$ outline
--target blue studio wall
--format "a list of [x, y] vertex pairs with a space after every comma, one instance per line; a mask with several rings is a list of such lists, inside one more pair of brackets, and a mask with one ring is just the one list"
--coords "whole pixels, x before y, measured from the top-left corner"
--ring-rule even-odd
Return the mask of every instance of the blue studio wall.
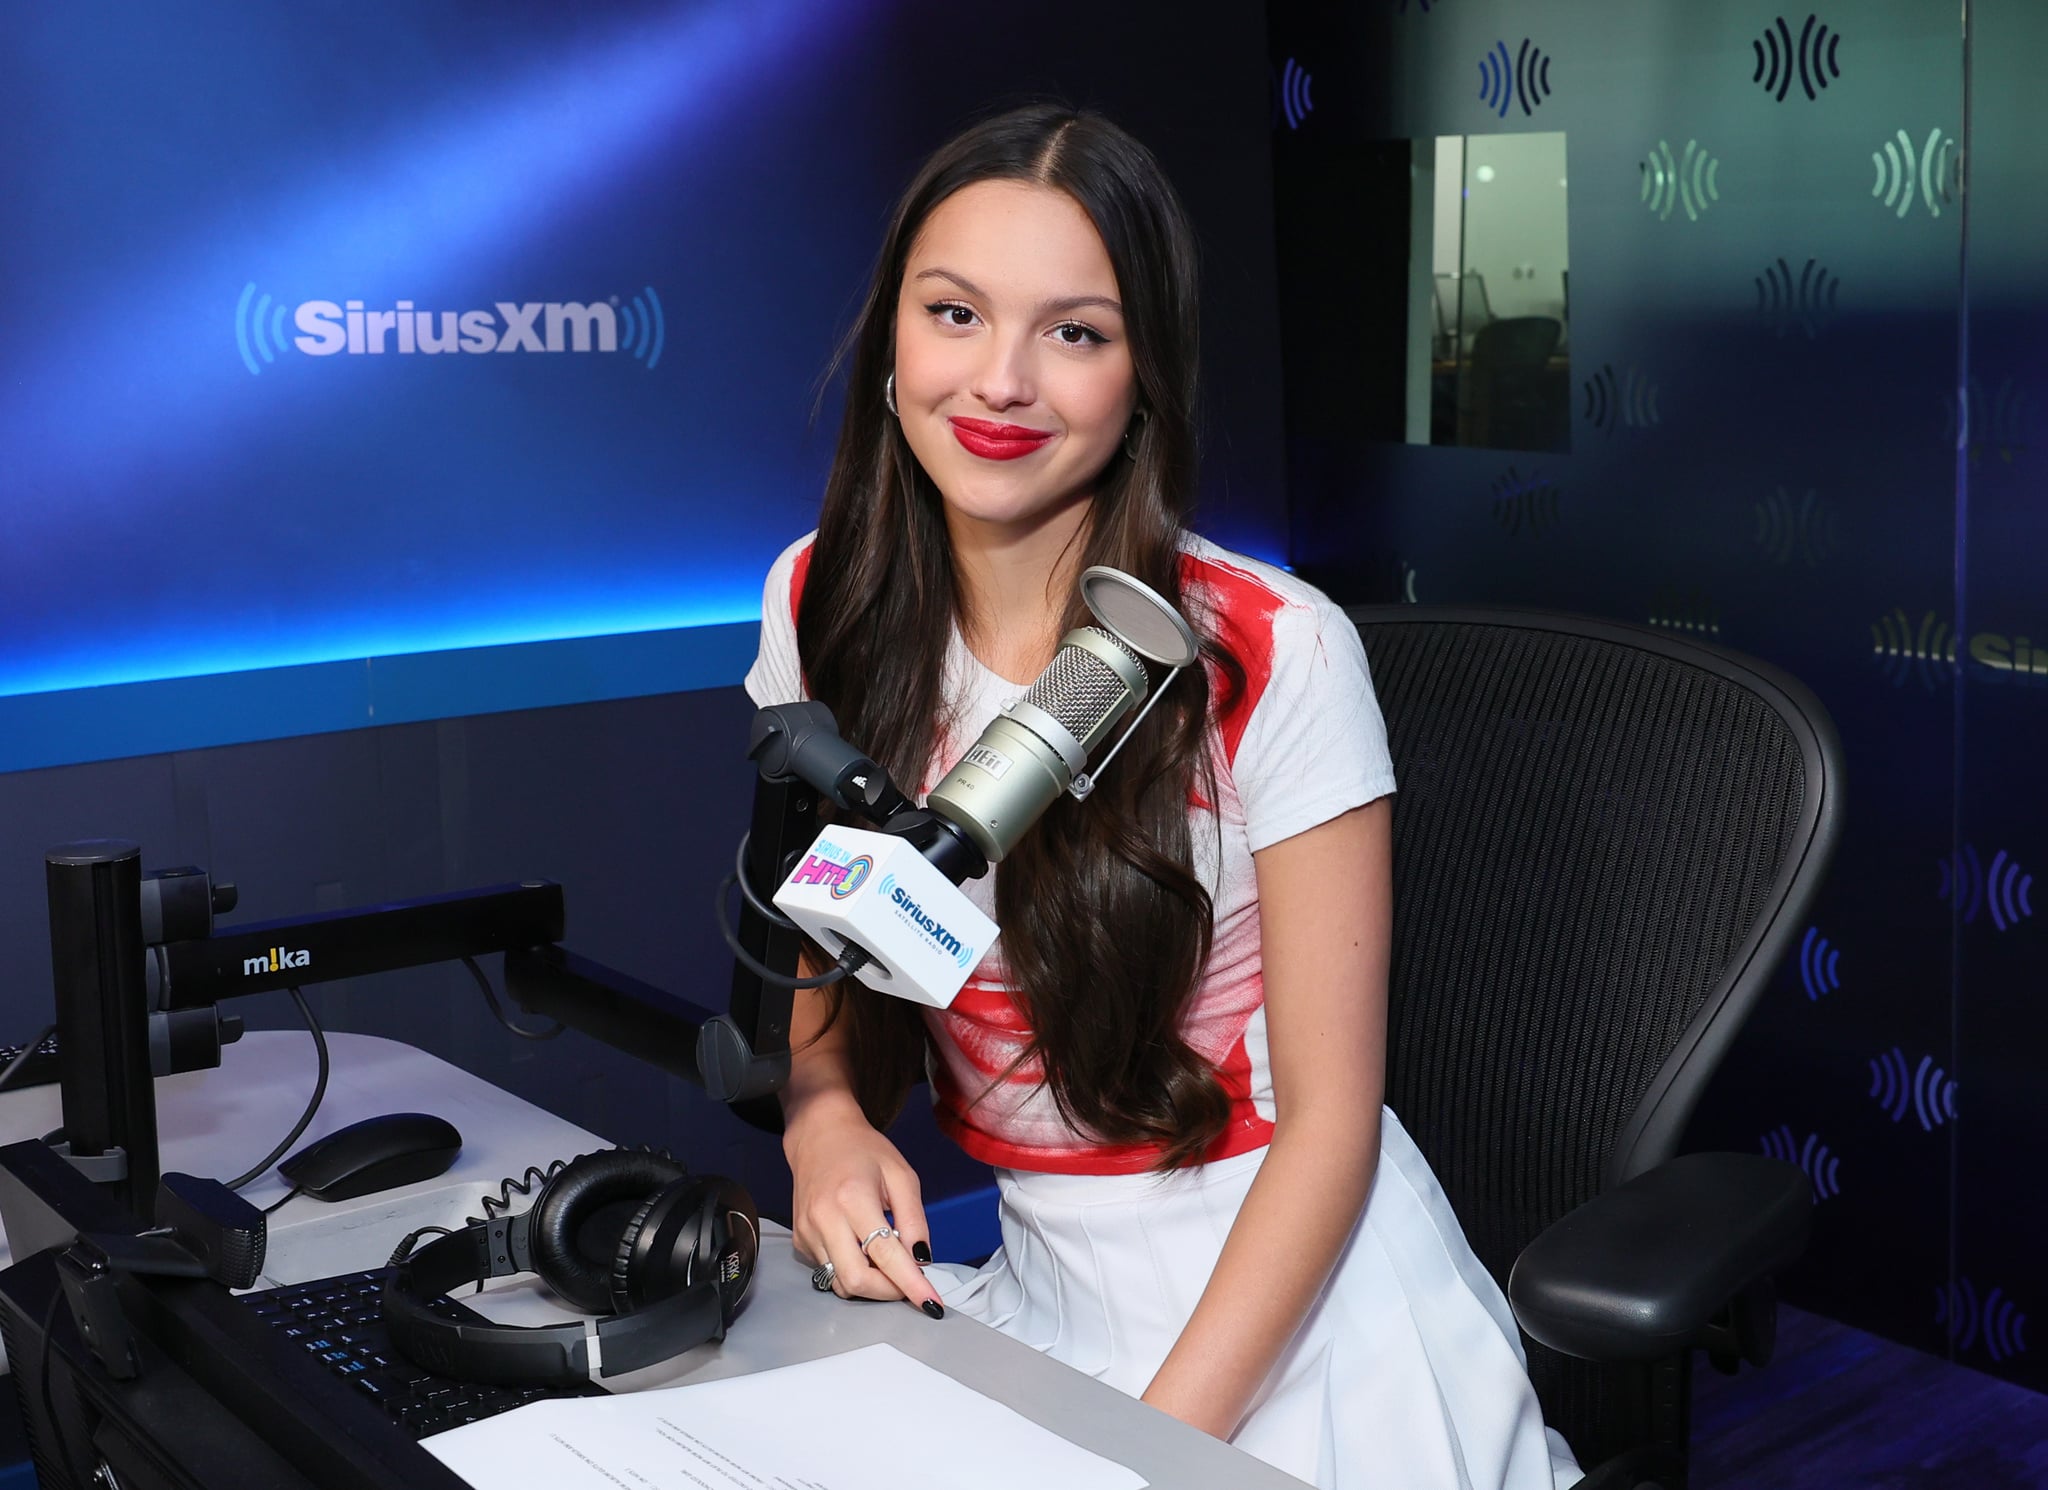
[[[11, 540], [0, 551], [0, 768], [729, 682], [743, 670], [768, 560], [809, 523], [831, 444], [833, 406], [805, 437], [822, 373], [867, 269], [889, 201], [919, 154], [974, 108], [1034, 84], [1092, 87], [1103, 49], [1063, 73], [1058, 42], [1003, 43], [1010, 74], [916, 65], [909, 47], [972, 36], [920, 6], [833, 0], [482, 5], [381, 0], [381, 4], [162, 5], [106, 17], [78, 7], [20, 8], [8, 18], [0, 82], [11, 137], [0, 174], [12, 226], [0, 245], [6, 336], [0, 343], [0, 437]], [[1281, 492], [1267, 469], [1218, 535], [1278, 558]], [[1131, 20], [1081, 33], [1114, 45]], [[529, 656], [482, 649], [571, 641]], [[240, 682], [134, 687], [225, 675]], [[1264, 190], [1235, 208], [1256, 223]], [[1186, 114], [1182, 98], [1137, 114]], [[1104, 101], [1145, 85], [1117, 78]]]
[[[813, 521], [841, 403], [825, 371], [859, 297], [890, 206], [921, 158], [976, 111], [1043, 90], [1102, 106], [1154, 146], [1188, 200], [1205, 250], [1209, 455], [1200, 496], [1205, 529], [1224, 542], [1276, 560], [1286, 554], [1262, 14], [1238, 5], [1039, 6], [1030, 28], [925, 0], [624, 0], [602, 6], [427, 0], [9, 8], [0, 39], [0, 511], [0, 1034], [22, 1039], [50, 1017], [41, 856], [52, 843], [103, 833], [140, 839], [151, 866], [197, 862], [240, 884], [245, 922], [541, 875], [564, 883], [574, 948], [715, 1006], [729, 968], [709, 907], [747, 810], [745, 671], [767, 563]], [[535, 1048], [497, 1030], [459, 969], [430, 968], [308, 990], [331, 1025], [411, 1040], [618, 1141], [660, 1141], [745, 1179], [772, 1214], [787, 1209], [788, 1184], [777, 1147], [673, 1080], [575, 1035]], [[903, 1131], [935, 1198], [987, 1184], [914, 1110]], [[1172, 69], [1132, 67], [1168, 28], [1177, 36]], [[253, 1024], [293, 1025], [288, 1002], [255, 999]]]
[[[1343, 8], [1273, 0], [1274, 156], [1283, 291], [1334, 250], [1312, 232], [1349, 233], [1334, 252], [1386, 256], [1375, 235], [1408, 215], [1408, 182], [1375, 176], [1389, 141], [1563, 132], [1569, 182], [1569, 448], [1465, 448], [1403, 443], [1400, 429], [1345, 427], [1326, 408], [1373, 395], [1370, 348], [1402, 349], [1404, 298], [1356, 294], [1352, 371], [1327, 354], [1327, 324], [1287, 315], [1288, 449], [1297, 564], [1346, 599], [1520, 603], [1629, 619], [1713, 639], [1781, 665], [1814, 689], [1841, 729], [1850, 779], [1847, 835], [1812, 923], [1702, 1105], [1688, 1143], [1778, 1154], [1807, 1168], [1817, 1204], [1814, 1244], [1783, 1285], [1795, 1302], [2038, 1389], [2048, 1387], [2042, 1242], [2048, 1211], [2031, 1181], [2048, 1163], [2039, 1069], [2048, 1043], [2048, 908], [2034, 879], [2048, 863], [2048, 803], [2037, 781], [2048, 712], [2044, 550], [2043, 334], [2048, 328], [2037, 74], [2048, 49], [2048, 9], [2024, 0], [1883, 0], [1809, 8], [1680, 0], [1407, 0]], [[1466, 220], [1480, 194], [1516, 184], [1467, 175]]]

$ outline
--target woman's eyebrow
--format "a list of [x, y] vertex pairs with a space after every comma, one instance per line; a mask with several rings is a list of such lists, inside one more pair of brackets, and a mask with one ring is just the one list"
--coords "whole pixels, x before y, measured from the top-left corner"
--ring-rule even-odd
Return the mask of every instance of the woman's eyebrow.
[[[1081, 295], [1048, 300], [1035, 308], [1038, 315], [1061, 314], [1077, 309], [1090, 307], [1105, 309], [1121, 316], [1123, 312], [1120, 303], [1112, 298], [1103, 296]], [[913, 279], [917, 281], [936, 278], [948, 281], [970, 296], [985, 300], [989, 298], [984, 291], [961, 275], [943, 268], [933, 267], [920, 271]]]

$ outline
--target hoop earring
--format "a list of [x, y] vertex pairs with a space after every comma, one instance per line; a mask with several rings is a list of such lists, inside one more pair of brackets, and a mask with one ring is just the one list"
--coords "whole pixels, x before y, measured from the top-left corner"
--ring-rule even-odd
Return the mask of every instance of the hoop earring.
[[894, 391], [894, 375], [893, 370], [885, 380], [884, 396], [886, 405], [892, 416], [898, 414]]
[[1139, 459], [1138, 453], [1133, 447], [1133, 436], [1141, 436], [1149, 416], [1145, 410], [1135, 410], [1132, 424], [1127, 430], [1122, 442], [1122, 451], [1126, 458], [1134, 462]]

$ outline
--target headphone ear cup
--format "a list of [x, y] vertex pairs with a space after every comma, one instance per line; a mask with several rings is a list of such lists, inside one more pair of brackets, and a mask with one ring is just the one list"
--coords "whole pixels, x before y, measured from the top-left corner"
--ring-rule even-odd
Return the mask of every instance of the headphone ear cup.
[[557, 1294], [583, 1312], [598, 1314], [612, 1312], [610, 1271], [622, 1231], [648, 1201], [688, 1176], [684, 1166], [668, 1157], [644, 1151], [614, 1150], [579, 1156], [547, 1183], [530, 1214], [529, 1243], [535, 1271]]
[[622, 1232], [611, 1275], [611, 1296], [615, 1313], [646, 1307], [697, 1283], [713, 1283], [719, 1290], [722, 1316], [728, 1325], [750, 1285], [758, 1247], [758, 1214], [749, 1193], [736, 1182], [719, 1176], [705, 1176], [672, 1184], [641, 1207]]
[[609, 1280], [611, 1309], [614, 1314], [626, 1314], [648, 1301], [636, 1287], [635, 1262], [643, 1234], [653, 1238], [646, 1225], [659, 1207], [666, 1213], [676, 1205], [690, 1198], [697, 1186], [687, 1181], [677, 1186], [670, 1186], [650, 1197], [636, 1212], [623, 1229], [614, 1257]]

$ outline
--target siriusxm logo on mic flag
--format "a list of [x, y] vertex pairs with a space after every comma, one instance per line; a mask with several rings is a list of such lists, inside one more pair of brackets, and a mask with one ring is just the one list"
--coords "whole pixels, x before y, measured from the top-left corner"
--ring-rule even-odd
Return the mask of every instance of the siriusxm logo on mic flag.
[[235, 309], [235, 340], [242, 362], [253, 376], [290, 349], [314, 358], [338, 355], [422, 355], [526, 352], [627, 353], [651, 371], [658, 365], [665, 342], [665, 318], [660, 299], [650, 285], [626, 301], [616, 295], [598, 301], [493, 302], [489, 308], [421, 309], [411, 299], [397, 299], [389, 308], [371, 308], [362, 300], [307, 299], [294, 307], [259, 290], [253, 280], [244, 286]]
[[957, 965], [966, 969], [973, 954], [945, 925], [923, 910], [895, 879], [893, 875], [885, 875], [877, 891], [905, 920], [921, 929], [943, 950], [952, 955]]
[[947, 1008], [995, 940], [999, 929], [949, 880], [905, 840], [878, 832], [834, 825], [811, 845], [772, 900], [822, 946], [836, 952], [853, 943], [865, 950], [873, 960], [853, 975], [871, 988], [934, 1007]]

